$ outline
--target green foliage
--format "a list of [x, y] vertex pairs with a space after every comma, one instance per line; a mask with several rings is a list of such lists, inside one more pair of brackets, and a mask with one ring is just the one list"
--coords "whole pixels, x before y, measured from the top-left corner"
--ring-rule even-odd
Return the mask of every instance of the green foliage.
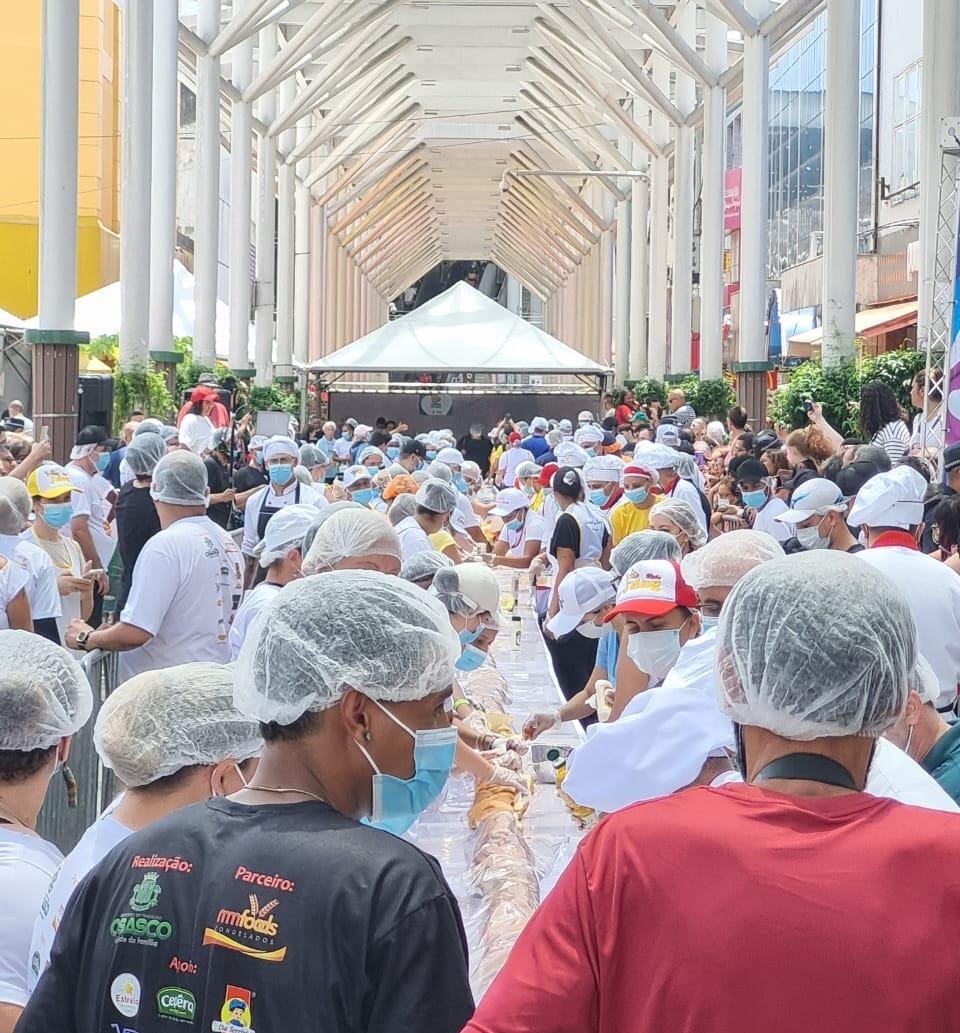
[[280, 386], [275, 384], [269, 387], [253, 387], [244, 407], [255, 412], [264, 411], [285, 411], [299, 417], [300, 407], [299, 393], [286, 391]]
[[115, 371], [119, 356], [119, 335], [104, 335], [93, 339], [86, 345], [81, 346], [81, 352], [89, 358], [97, 359]]
[[818, 360], [812, 360], [797, 367], [792, 373], [789, 382], [774, 393], [770, 408], [770, 418], [777, 424], [781, 423], [792, 429], [808, 425], [808, 419], [802, 403], [807, 399], [821, 403], [826, 421], [844, 436], [855, 436], [858, 432], [858, 403], [860, 387], [863, 381], [860, 368], [852, 361], [824, 369]]
[[174, 404], [167, 387], [165, 377], [154, 368], [150, 362], [145, 368], [129, 371], [114, 373], [114, 402], [113, 417], [115, 429], [127, 422], [133, 411], [139, 409], [149, 416], [164, 418], [172, 416], [174, 409]]
[[692, 375], [683, 380], [678, 386], [684, 391], [687, 403], [693, 407], [697, 415], [707, 420], [725, 420], [729, 410], [736, 402], [735, 391], [724, 378], [701, 380], [696, 376]]
[[862, 384], [873, 380], [883, 382], [892, 389], [902, 409], [909, 414], [915, 411], [910, 400], [910, 390], [914, 375], [926, 367], [926, 353], [912, 349], [903, 349], [864, 359], [860, 368]]
[[645, 377], [635, 381], [625, 381], [625, 386], [632, 389], [636, 400], [639, 405], [647, 405], [657, 402], [662, 406], [666, 406], [667, 396], [667, 389], [664, 383], [648, 377]]

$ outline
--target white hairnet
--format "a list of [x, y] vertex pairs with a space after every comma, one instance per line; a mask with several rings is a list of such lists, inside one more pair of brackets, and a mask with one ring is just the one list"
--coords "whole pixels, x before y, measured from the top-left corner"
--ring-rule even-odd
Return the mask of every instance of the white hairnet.
[[16, 478], [8, 476], [0, 477], [0, 534], [9, 535], [18, 535], [27, 525], [32, 508], [31, 498], [23, 482]]
[[156, 501], [181, 506], [198, 506], [205, 505], [207, 498], [207, 472], [203, 462], [198, 456], [188, 451], [178, 450], [167, 454], [159, 461], [154, 469], [150, 491], [151, 497]]
[[357, 465], [365, 465], [368, 458], [376, 458], [381, 464], [386, 457], [379, 447], [368, 445], [359, 451], [357, 458]]
[[152, 418], [146, 418], [139, 423], [134, 433], [134, 438], [144, 434], [150, 433], [160, 435], [164, 423], [158, 419]]
[[258, 559], [261, 567], [266, 568], [276, 561], [284, 558], [289, 550], [295, 547], [302, 550], [304, 539], [307, 533], [318, 520], [321, 512], [313, 505], [300, 503], [283, 507], [268, 523], [262, 540], [255, 546], [253, 554]]
[[465, 460], [462, 467], [462, 473], [465, 479], [471, 479], [478, 480], [482, 479], [482, 475], [479, 464], [471, 460]]
[[454, 566], [453, 561], [442, 553], [434, 551], [415, 554], [403, 563], [398, 575], [403, 579], [414, 583], [433, 578], [439, 569]]
[[185, 767], [195, 765], [214, 765], [228, 758], [240, 761], [259, 755], [263, 744], [257, 723], [239, 713], [233, 705], [234, 667], [199, 662], [146, 672], [129, 679], [110, 694], [100, 710], [93, 731], [93, 742], [102, 761], [126, 787], [146, 786]]
[[283, 458], [287, 457], [299, 461], [300, 450], [293, 439], [284, 435], [278, 435], [268, 439], [263, 448], [263, 456], [264, 462], [277, 458]]
[[646, 530], [631, 533], [613, 549], [610, 555], [611, 566], [621, 578], [634, 563], [655, 559], [664, 559], [680, 563], [682, 552], [675, 538], [666, 532], [651, 530]]
[[416, 505], [435, 513], [450, 513], [456, 508], [457, 500], [457, 494], [453, 486], [436, 479], [431, 478], [421, 485], [415, 496]]
[[385, 555], [401, 559], [399, 542], [396, 533], [382, 514], [371, 510], [350, 508], [343, 510], [326, 519], [318, 530], [302, 565], [303, 574], [308, 575], [332, 569], [335, 564], [346, 558], [370, 555]]
[[439, 480], [443, 481], [448, 484], [452, 484], [453, 475], [451, 469], [445, 464], [438, 461], [434, 461], [428, 465], [426, 471], [430, 479]]
[[[394, 701], [416, 700], [449, 687], [462, 646], [443, 606], [423, 590], [399, 578], [366, 571], [336, 571], [292, 582], [279, 592], [270, 607], [269, 619], [255, 622], [244, 643], [236, 666], [235, 703], [240, 711], [262, 722], [292, 723], [308, 711], [321, 711], [335, 705], [349, 687], [377, 700]], [[344, 612], [351, 615], [350, 621], [343, 621]]]
[[699, 487], [700, 481], [698, 468], [693, 456], [682, 452], [678, 452], [675, 469], [679, 477], [690, 482]]
[[313, 444], [306, 443], [300, 446], [299, 454], [300, 465], [309, 469], [318, 466], [327, 466], [330, 462], [330, 458], [326, 451]]
[[916, 685], [916, 628], [909, 607], [893, 581], [852, 555], [826, 551], [803, 553], [761, 564], [738, 581], [722, 610], [718, 629], [717, 668], [721, 706], [735, 722], [763, 728], [789, 739], [810, 740], [824, 736], [879, 736], [896, 720], [904, 708], [911, 682]]
[[416, 496], [410, 493], [403, 493], [395, 498], [391, 503], [387, 512], [387, 516], [392, 526], [397, 526], [402, 520], [415, 515], [417, 510], [417, 503]]
[[150, 476], [159, 462], [166, 453], [166, 443], [160, 433], [148, 433], [136, 435], [126, 447], [124, 457], [130, 469], [135, 475], [143, 477]]
[[683, 499], [668, 497], [657, 503], [650, 510], [650, 517], [658, 515], [662, 516], [674, 523], [678, 528], [686, 534], [690, 542], [691, 548], [700, 548], [707, 540], [706, 533], [691, 505]]
[[695, 591], [713, 587], [729, 587], [735, 585], [748, 571], [765, 562], [781, 558], [785, 555], [781, 546], [770, 534], [760, 531], [742, 529], [729, 532], [709, 542], [701, 549], [684, 557], [681, 562], [681, 572], [684, 579]]
[[50, 748], [63, 737], [74, 734], [87, 722], [92, 710], [93, 700], [88, 680], [77, 661], [64, 649], [45, 638], [26, 631], [0, 629], [0, 750], [27, 751]]
[[725, 435], [724, 424], [720, 421], [710, 421], [707, 425], [707, 435], [719, 444], [724, 442]]
[[177, 426], [163, 425], [160, 432], [162, 437], [167, 444], [176, 439], [179, 439], [179, 432]]
[[539, 478], [542, 472], [542, 468], [537, 463], [529, 461], [524, 461], [517, 465], [515, 472], [515, 477], [520, 478], [535, 477]]

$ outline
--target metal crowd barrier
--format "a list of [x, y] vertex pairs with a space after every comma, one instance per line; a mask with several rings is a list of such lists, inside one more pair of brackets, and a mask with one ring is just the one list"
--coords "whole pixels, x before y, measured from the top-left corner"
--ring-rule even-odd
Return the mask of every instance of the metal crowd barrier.
[[40, 835], [52, 842], [65, 854], [74, 847], [88, 826], [93, 823], [113, 799], [119, 789], [113, 773], [101, 765], [93, 745], [93, 727], [102, 704], [118, 684], [118, 653], [93, 650], [82, 658], [81, 664], [87, 676], [93, 694], [93, 711], [86, 725], [73, 737], [67, 764], [76, 779], [77, 789], [77, 807], [69, 807], [67, 787], [60, 775], [55, 776], [49, 787], [45, 801], [38, 818], [37, 830]]

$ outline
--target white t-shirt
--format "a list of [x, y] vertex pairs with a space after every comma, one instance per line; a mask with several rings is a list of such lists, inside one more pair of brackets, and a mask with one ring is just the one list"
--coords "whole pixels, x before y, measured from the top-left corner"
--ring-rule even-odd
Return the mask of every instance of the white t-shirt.
[[504, 487], [513, 487], [516, 476], [516, 469], [522, 462], [535, 462], [535, 456], [527, 449], [520, 447], [510, 447], [503, 452], [498, 462], [497, 470]]
[[230, 661], [235, 661], [238, 657], [247, 633], [254, 620], [272, 601], [282, 586], [263, 582], [254, 589], [246, 593], [236, 614], [228, 636], [230, 648]]
[[937, 450], [943, 447], [944, 424], [941, 411], [937, 410], [929, 420], [925, 420], [922, 411], [916, 414], [913, 424], [910, 445], [911, 449], [920, 450], [924, 445], [924, 430], [928, 427], [926, 445], [928, 449]]
[[766, 532], [780, 542], [788, 540], [795, 532], [795, 527], [775, 519], [777, 515], [781, 514], [787, 511], [789, 507], [780, 499], [772, 496], [756, 514], [753, 530]]
[[19, 565], [28, 574], [27, 593], [33, 619], [60, 618], [62, 614], [61, 601], [57, 581], [57, 571], [47, 553], [32, 542], [24, 540], [18, 536], [0, 535], [0, 555]]
[[35, 918], [54, 872], [63, 859], [57, 847], [38, 836], [7, 825], [0, 825], [0, 899], [2, 903], [3, 933], [0, 937], [0, 1002], [24, 1007], [28, 999], [28, 962]]
[[466, 532], [471, 528], [480, 526], [480, 522], [468, 497], [461, 492], [457, 492], [456, 501], [456, 507], [451, 515], [450, 520], [451, 525], [455, 531]]
[[180, 444], [199, 456], [204, 452], [212, 449], [215, 427], [208, 417], [188, 412], [184, 417], [179, 429], [179, 440]]
[[244, 526], [241, 549], [244, 555], [252, 556], [255, 548], [259, 541], [258, 526], [261, 510], [266, 499], [269, 508], [278, 509], [297, 503], [316, 506], [320, 510], [330, 505], [323, 492], [311, 485], [303, 484], [294, 477], [289, 485], [285, 487], [281, 495], [274, 492], [272, 485], [268, 484], [248, 499], [244, 511]]
[[[62, 535], [55, 541], [49, 541], [36, 535], [34, 528], [30, 528], [21, 534], [21, 539], [29, 542], [47, 554], [53, 563], [56, 579], [63, 573], [77, 578], [82, 575], [85, 562], [79, 547], [75, 541]], [[59, 587], [58, 592], [62, 615], [57, 620], [62, 645], [64, 643], [66, 629], [72, 620], [81, 618], [81, 593], [75, 592], [65, 596], [59, 594]], [[83, 651], [69, 650], [77, 655]]]
[[[88, 517], [88, 524], [91, 537], [99, 559], [99, 565], [104, 571], [108, 568], [117, 544], [114, 522], [107, 521], [111, 507], [106, 497], [115, 489], [99, 473], [92, 476], [74, 463], [68, 463], [65, 468], [73, 484], [80, 490], [72, 495], [74, 518], [84, 516]], [[69, 524], [60, 533], [73, 537]]]
[[27, 571], [16, 562], [0, 557], [4, 564], [0, 568], [0, 630], [5, 630], [9, 628], [9, 622], [6, 611], [7, 607], [14, 597], [22, 590], [27, 589], [30, 580]]
[[404, 519], [394, 527], [400, 541], [401, 558], [404, 563], [415, 555], [421, 553], [435, 551], [428, 536], [413, 516]]
[[526, 542], [535, 540], [541, 542], [541, 548], [545, 548], [549, 543], [545, 538], [545, 521], [538, 513], [528, 510], [522, 527], [519, 532], [509, 531], [505, 526], [498, 537], [498, 541], [507, 542], [507, 555], [513, 557], [524, 557]]
[[118, 844], [133, 832], [106, 812], [88, 828], [72, 851], [66, 856], [55, 872], [38, 907], [33, 927], [28, 956], [27, 988], [31, 994], [49, 962], [50, 952], [55, 936], [72, 893], [84, 876]]
[[353, 445], [352, 440], [346, 440], [339, 436], [333, 444], [333, 452], [336, 459], [343, 463], [349, 462]]
[[120, 682], [142, 672], [202, 661], [224, 664], [230, 660], [228, 634], [242, 594], [243, 565], [239, 550], [230, 535], [205, 516], [193, 516], [178, 520], [152, 537], [145, 545], [134, 567], [131, 592], [119, 620], [150, 633], [153, 637], [143, 646], [119, 654]]

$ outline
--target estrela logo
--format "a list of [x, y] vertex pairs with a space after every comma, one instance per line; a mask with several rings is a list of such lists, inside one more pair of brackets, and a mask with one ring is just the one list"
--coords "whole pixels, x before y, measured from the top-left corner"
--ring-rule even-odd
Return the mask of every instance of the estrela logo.
[[170, 986], [162, 988], [157, 992], [156, 997], [159, 1016], [181, 1022], [193, 1022], [196, 1012], [196, 1000], [194, 994], [182, 988]]
[[117, 1011], [122, 1015], [128, 1018], [136, 1016], [139, 1009], [141, 997], [141, 986], [137, 977], [130, 973], [121, 973], [112, 981], [110, 989], [110, 997]]
[[214, 928], [205, 928], [202, 944], [206, 946], [218, 946], [266, 961], [282, 962], [285, 958], [287, 947], [275, 947], [279, 929], [274, 913], [280, 904], [278, 898], [261, 905], [256, 894], [249, 894], [249, 907], [240, 911], [223, 908], [219, 910]]

